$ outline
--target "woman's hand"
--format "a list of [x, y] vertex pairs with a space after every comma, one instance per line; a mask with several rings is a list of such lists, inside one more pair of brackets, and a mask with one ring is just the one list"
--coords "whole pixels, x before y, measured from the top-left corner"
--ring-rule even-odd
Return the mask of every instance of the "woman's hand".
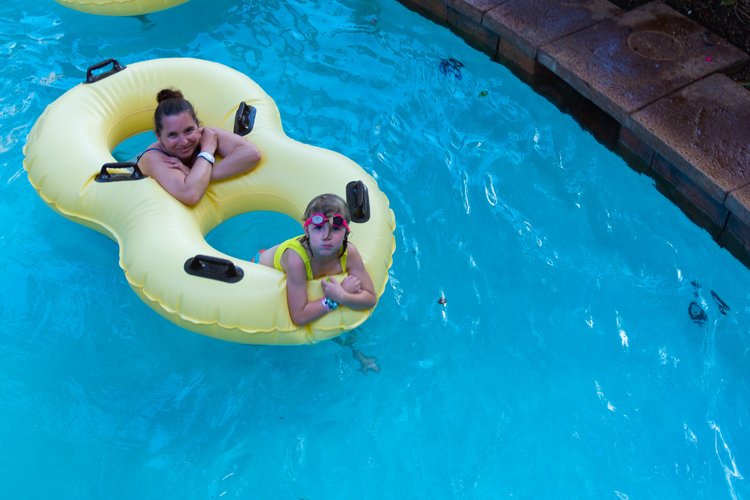
[[190, 169], [182, 163], [182, 161], [175, 157], [164, 157], [163, 162], [168, 168], [175, 169], [181, 171], [185, 175], [189, 174]]
[[[141, 157], [139, 164], [142, 172], [157, 181], [160, 186], [171, 195], [185, 205], [192, 206], [199, 202], [206, 190], [211, 177], [211, 168], [192, 169], [187, 166], [178, 158], [155, 151]], [[158, 142], [151, 147], [158, 148]]]
[[207, 152], [213, 155], [216, 151], [218, 146], [218, 137], [215, 130], [211, 128], [201, 127], [200, 132], [201, 130], [200, 151], [203, 152]]

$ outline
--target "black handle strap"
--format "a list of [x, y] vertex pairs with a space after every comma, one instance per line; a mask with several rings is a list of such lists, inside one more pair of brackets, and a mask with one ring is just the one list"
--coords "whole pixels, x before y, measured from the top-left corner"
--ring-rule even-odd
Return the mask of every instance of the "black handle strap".
[[234, 128], [234, 133], [243, 136], [249, 134], [253, 129], [257, 111], [256, 108], [242, 101], [239, 105], [235, 115]]
[[[91, 84], [89, 83], [94, 83], [125, 69], [127, 66], [122, 66], [114, 59], [111, 58], [91, 66], [87, 70], [86, 80], [84, 83]], [[94, 71], [100, 69], [112, 63], [112, 69], [98, 75], [94, 75]]]
[[[102, 166], [99, 174], [95, 178], [95, 182], [111, 182], [124, 181], [139, 180], [146, 177], [140, 170], [137, 164], [133, 162], [114, 162], [112, 163], [107, 163]], [[132, 168], [132, 173], [121, 173], [123, 172], [110, 173], [110, 170], [127, 170]]]
[[349, 182], [346, 187], [346, 196], [347, 202], [353, 222], [360, 223], [367, 222], [370, 218], [370, 212], [369, 193], [365, 184], [361, 180]]
[[243, 270], [227, 259], [199, 254], [194, 257], [187, 259], [184, 265], [184, 269], [188, 274], [196, 276], [231, 283], [239, 282], [244, 276]]

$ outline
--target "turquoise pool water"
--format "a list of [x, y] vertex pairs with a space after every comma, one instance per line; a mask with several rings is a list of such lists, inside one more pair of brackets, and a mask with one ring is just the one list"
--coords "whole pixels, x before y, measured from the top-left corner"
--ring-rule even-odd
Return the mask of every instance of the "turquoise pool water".
[[[750, 447], [748, 386], [750, 274], [656, 191], [651, 180], [636, 173], [504, 69], [441, 28], [406, 10], [395, 1], [195, 1], [143, 18], [103, 18], [77, 13], [50, 1], [25, 1], [0, 7], [0, 228], [0, 338], [0, 493], [11, 498], [750, 498], [747, 480]], [[123, 62], [184, 55], [220, 61], [250, 75], [277, 101], [286, 131], [293, 138], [342, 152], [374, 175], [390, 199], [397, 221], [397, 247], [389, 284], [372, 319], [337, 342], [290, 348], [244, 346], [217, 341], [176, 328], [145, 306], [129, 288], [117, 263], [117, 245], [99, 234], [63, 219], [44, 204], [28, 183], [22, 166], [24, 138], [45, 106], [84, 78], [86, 67], [112, 56]], [[260, 246], [294, 233], [296, 224], [281, 215], [249, 214], [225, 223], [208, 237], [213, 245], [246, 259]], [[362, 373], [355, 352], [376, 358], [381, 371]], [[692, 301], [708, 316], [698, 323], [687, 314]], [[125, 143], [117, 154], [131, 156], [139, 146]], [[723, 315], [711, 291], [731, 308]]]

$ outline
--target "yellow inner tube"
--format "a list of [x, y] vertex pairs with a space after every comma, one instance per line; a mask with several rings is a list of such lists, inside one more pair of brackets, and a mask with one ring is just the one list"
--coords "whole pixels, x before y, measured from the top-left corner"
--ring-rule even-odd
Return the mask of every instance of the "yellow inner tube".
[[141, 15], [166, 9], [185, 3], [187, 0], [54, 0], [66, 7], [82, 12], [99, 15], [120, 16], [132, 16]]
[[[345, 198], [347, 182], [361, 180], [369, 192], [371, 217], [366, 223], [353, 223], [350, 240], [358, 247], [379, 297], [384, 292], [395, 246], [395, 219], [386, 196], [380, 191], [375, 180], [353, 161], [335, 152], [294, 141], [284, 134], [276, 104], [255, 82], [243, 74], [217, 63], [187, 57], [137, 62], [94, 83], [78, 84], [48, 106], [34, 125], [24, 149], [24, 165], [31, 183], [47, 204], [66, 217], [103, 233], [119, 243], [120, 264], [131, 287], [149, 306], [174, 323], [195, 332], [230, 341], [257, 344], [304, 344], [331, 338], [364, 322], [373, 310], [357, 311], [343, 307], [302, 328], [290, 320], [286, 299], [285, 273], [233, 257], [212, 248], [205, 240], [204, 235], [225, 220], [241, 213], [263, 210], [279, 212], [299, 220], [308, 202], [318, 194], [333, 192]], [[118, 182], [95, 182], [102, 165], [115, 161], [110, 151], [127, 137], [152, 129], [157, 91], [168, 87], [179, 88], [193, 104], [204, 124], [233, 131], [236, 108], [242, 101], [257, 109], [253, 131], [247, 136], [263, 154], [260, 164], [250, 173], [210, 184], [205, 197], [194, 207], [185, 206], [166, 192], [151, 178]], [[198, 254], [229, 260], [245, 272], [239, 282], [229, 283], [187, 274], [184, 264]], [[323, 297], [319, 279], [308, 283], [310, 298]]]

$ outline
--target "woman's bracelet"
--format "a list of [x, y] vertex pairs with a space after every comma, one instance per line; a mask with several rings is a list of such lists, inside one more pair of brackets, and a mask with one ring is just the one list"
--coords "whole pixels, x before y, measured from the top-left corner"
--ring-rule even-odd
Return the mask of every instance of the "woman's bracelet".
[[201, 151], [197, 156], [197, 158], [201, 158], [205, 159], [213, 168], [214, 162], [215, 164], [215, 159], [214, 155], [211, 154], [206, 151]]
[[324, 297], [321, 301], [322, 304], [326, 310], [330, 312], [334, 310], [339, 307], [339, 303], [327, 297]]

